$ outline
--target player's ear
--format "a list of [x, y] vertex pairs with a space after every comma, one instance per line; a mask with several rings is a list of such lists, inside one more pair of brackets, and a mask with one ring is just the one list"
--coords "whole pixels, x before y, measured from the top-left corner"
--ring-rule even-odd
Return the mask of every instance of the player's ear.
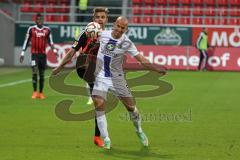
[[128, 30], [128, 25], [125, 30], [126, 33]]

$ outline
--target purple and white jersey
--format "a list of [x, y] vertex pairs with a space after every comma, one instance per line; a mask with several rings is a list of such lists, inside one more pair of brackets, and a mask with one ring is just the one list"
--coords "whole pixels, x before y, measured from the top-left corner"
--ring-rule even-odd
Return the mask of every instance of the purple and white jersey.
[[129, 53], [133, 57], [139, 54], [139, 53], [136, 47], [130, 39], [124, 34], [123, 34], [121, 38], [117, 39], [114, 39], [111, 34], [112, 30], [108, 31], [103, 31], [100, 37], [99, 36], [100, 46], [98, 52], [97, 58], [96, 69], [95, 74], [96, 72], [96, 77], [103, 78], [118, 78], [122, 77], [123, 79], [124, 72], [123, 74], [123, 69], [122, 67], [125, 53]]

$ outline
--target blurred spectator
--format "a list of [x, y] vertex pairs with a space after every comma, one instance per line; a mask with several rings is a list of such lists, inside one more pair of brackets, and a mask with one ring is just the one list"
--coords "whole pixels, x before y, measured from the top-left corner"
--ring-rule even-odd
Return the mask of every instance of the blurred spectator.
[[[196, 46], [200, 53], [200, 58], [198, 68], [198, 70], [206, 70], [206, 66], [208, 58], [208, 54], [207, 51], [209, 47], [208, 43], [207, 28], [203, 28], [203, 30], [199, 35], [198, 39], [197, 40]], [[203, 65], [202, 67], [202, 63], [203, 61]]]
[[[78, 3], [78, 14], [87, 14], [88, 2], [88, 0], [79, 0]], [[84, 22], [88, 21], [87, 16], [83, 15], [78, 15], [77, 17], [77, 21], [80, 22]]]

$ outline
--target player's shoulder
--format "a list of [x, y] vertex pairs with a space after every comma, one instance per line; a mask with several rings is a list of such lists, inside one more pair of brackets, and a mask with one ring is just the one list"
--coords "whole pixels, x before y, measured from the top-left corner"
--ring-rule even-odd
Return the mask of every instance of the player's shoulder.
[[101, 32], [101, 36], [111, 35], [111, 31], [109, 30], [104, 30]]
[[47, 26], [43, 25], [43, 29], [50, 30], [51, 30], [49, 26]]
[[29, 30], [33, 28], [36, 28], [38, 26], [34, 25], [32, 25], [28, 27], [28, 31]]
[[75, 38], [76, 41], [87, 41], [88, 38], [86, 33], [83, 29], [83, 31], [81, 31], [79, 35], [76, 37]]
[[123, 39], [130, 41], [132, 40], [124, 33], [123, 36], [122, 34]]

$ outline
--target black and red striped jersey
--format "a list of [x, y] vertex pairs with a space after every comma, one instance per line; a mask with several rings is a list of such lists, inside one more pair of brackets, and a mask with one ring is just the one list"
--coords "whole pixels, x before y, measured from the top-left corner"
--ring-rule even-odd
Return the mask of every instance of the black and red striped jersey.
[[77, 52], [81, 47], [82, 51], [81, 52], [85, 54], [97, 55], [100, 44], [98, 40], [97, 39], [93, 39], [88, 37], [87, 36], [84, 30], [79, 36], [77, 40], [75, 40], [72, 46], [72, 48], [76, 50]]
[[34, 54], [45, 54], [45, 51], [48, 43], [51, 47], [53, 44], [53, 43], [51, 31], [49, 27], [45, 26], [43, 26], [40, 28], [36, 25], [32, 26], [30, 26], [27, 31], [25, 39], [22, 50], [25, 52], [28, 46], [29, 42], [31, 42], [31, 53]]
[[99, 41], [97, 39], [93, 39], [88, 37], [87, 36], [85, 32], [86, 31], [83, 31], [74, 42], [72, 46], [73, 49], [77, 51], [80, 49], [81, 49], [81, 54], [77, 57], [76, 68], [79, 68], [79, 66], [84, 66], [88, 65], [89, 67], [89, 63], [94, 64], [95, 64], [99, 47], [100, 45]]

